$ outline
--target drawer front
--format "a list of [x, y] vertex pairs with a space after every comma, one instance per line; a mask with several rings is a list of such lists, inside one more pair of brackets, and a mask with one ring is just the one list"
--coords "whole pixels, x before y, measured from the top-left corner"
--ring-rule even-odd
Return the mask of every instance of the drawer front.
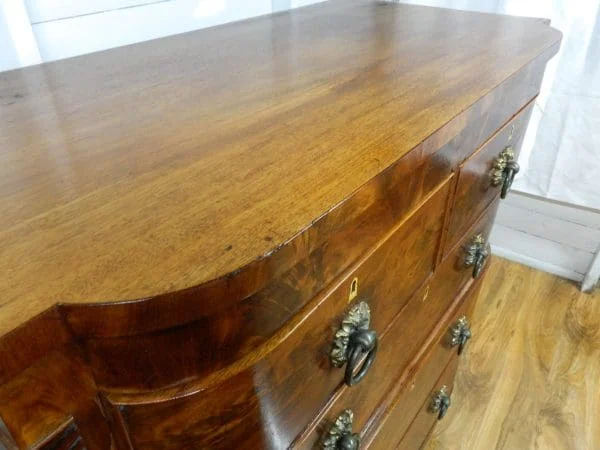
[[[227, 277], [227, 289], [220, 286], [192, 288], [185, 295], [185, 306], [180, 305], [182, 293], [174, 293], [163, 307], [156, 309], [146, 302], [132, 302], [118, 319], [103, 310], [87, 317], [99, 323], [77, 322], [78, 333], [97, 333], [102, 325], [111, 324], [131, 315], [137, 324], [123, 335], [91, 337], [84, 340], [87, 358], [94, 370], [95, 379], [100, 388], [107, 391], [152, 391], [172, 386], [185, 380], [200, 379], [251, 354], [255, 348], [268, 340], [310, 302], [342, 277], [374, 248], [381, 244], [398, 224], [407, 220], [419, 206], [446, 182], [451, 175], [449, 159], [453, 149], [445, 149], [425, 157], [421, 151], [409, 153], [346, 201], [329, 211], [306, 230], [301, 239], [297, 239], [262, 260], [264, 264], [256, 273]], [[182, 325], [154, 330], [155, 326], [175, 320], [171, 315], [185, 314]], [[204, 314], [207, 303], [221, 304], [219, 311]], [[425, 247], [429, 244], [415, 239], [411, 246], [418, 252], [418, 246]], [[244, 297], [240, 301], [226, 307], [228, 299]], [[136, 333], [141, 324], [148, 324], [148, 330]], [[419, 276], [423, 266], [418, 264], [414, 275]], [[287, 258], [296, 261], [291, 267], [286, 267]], [[368, 284], [361, 278], [362, 293]], [[402, 284], [400, 288], [410, 290], [411, 284]], [[246, 295], [247, 288], [256, 292]], [[135, 314], [129, 308], [139, 307]], [[389, 260], [396, 257], [388, 252]], [[373, 279], [380, 275], [369, 273]], [[202, 311], [201, 318], [194, 316]]]
[[534, 99], [502, 128], [476, 152], [461, 165], [457, 182], [452, 211], [449, 222], [445, 248], [449, 251], [466, 229], [502, 190], [505, 183], [510, 184], [510, 172], [506, 162], [510, 159], [507, 149], [511, 148], [515, 163], [517, 158], [534, 104]]
[[440, 277], [448, 278], [455, 281], [446, 281], [446, 283], [456, 285], [463, 286], [471, 279], [476, 279], [481, 276], [482, 270], [486, 266], [491, 254], [489, 243], [489, 238], [496, 214], [500, 199], [498, 195], [480, 216], [466, 231], [455, 245], [443, 259], [442, 265], [440, 268], [443, 272]]
[[376, 362], [363, 382], [353, 387], [341, 386], [332, 398], [336, 399], [310, 428], [306, 436], [301, 436], [294, 448], [311, 449], [323, 438], [339, 413], [346, 409], [353, 410], [353, 426], [355, 430], [360, 430], [366, 425], [367, 421], [385, 395], [397, 381], [403, 370], [416, 354], [423, 343], [450, 302], [452, 298], [442, 298], [428, 299], [427, 286], [418, 291], [408, 304], [396, 318], [388, 331], [382, 336]]
[[[297, 439], [296, 448], [312, 448], [324, 435], [339, 413], [346, 409], [353, 410], [353, 427], [357, 430], [363, 429], [371, 415], [389, 392], [397, 383], [403, 372], [420, 351], [436, 327], [458, 297], [461, 290], [472, 278], [471, 268], [463, 266], [464, 251], [460, 245], [454, 251], [412, 297], [409, 302], [394, 319], [391, 325], [381, 336], [380, 348], [377, 355], [377, 361], [363, 382], [351, 388], [343, 385], [332, 397], [333, 401]], [[482, 227], [485, 233], [488, 228], [488, 216], [484, 216], [481, 223], [476, 226]]]
[[[445, 367], [456, 364], [459, 360], [458, 347], [452, 340], [452, 331], [458, 329], [459, 319], [464, 316], [469, 320], [472, 316], [475, 303], [480, 290], [481, 280], [477, 280], [462, 296], [456, 298], [454, 304], [437, 328], [429, 342], [424, 347], [424, 351], [415, 358], [402, 376], [395, 391], [394, 399], [381, 419], [380, 423], [375, 425], [374, 430], [367, 439], [370, 449], [385, 449], [394, 448], [406, 433], [415, 417], [424, 404], [431, 396], [432, 388], [440, 377]], [[468, 351], [468, 342], [462, 351]]]
[[[396, 450], [413, 450], [420, 449], [426, 441], [438, 420], [442, 420], [439, 409], [447, 406], [437, 406], [449, 399], [450, 403], [457, 368], [459, 359], [457, 357], [453, 357], [438, 380], [435, 384], [435, 388], [429, 393], [425, 402], [421, 407], [417, 415], [411, 424], [408, 430], [398, 445]], [[451, 405], [448, 412], [444, 413], [444, 417], [451, 412]]]
[[[332, 286], [331, 290], [313, 300], [301, 314], [277, 335], [277, 345], [260, 360], [248, 363], [248, 367], [232, 375], [233, 369], [224, 370], [224, 381], [207, 388], [197, 387], [200, 392], [172, 400], [163, 392], [148, 396], [155, 400], [157, 395], [168, 397], [146, 403], [138, 397], [134, 406], [122, 401], [119, 409], [135, 447], [147, 449], [193, 446], [197, 448], [228, 448], [250, 443], [257, 448], [282, 448], [288, 445], [317, 414], [335, 390], [343, 383], [345, 367], [335, 368], [330, 357], [334, 337], [352, 308], [363, 301], [370, 306], [370, 329], [380, 334], [389, 327], [392, 320], [432, 272], [439, 246], [444, 212], [451, 182], [449, 178], [429, 199], [357, 265]], [[371, 369], [385, 363], [377, 353]], [[172, 390], [175, 396], [182, 389], [192, 389], [188, 386]], [[373, 374], [367, 373], [363, 383]]]

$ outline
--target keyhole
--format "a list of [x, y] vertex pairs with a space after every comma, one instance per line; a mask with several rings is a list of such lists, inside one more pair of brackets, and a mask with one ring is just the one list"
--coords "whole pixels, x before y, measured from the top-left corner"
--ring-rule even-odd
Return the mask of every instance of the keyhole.
[[348, 301], [349, 302], [353, 300], [357, 297], [358, 293], [358, 278], [354, 278], [351, 283], [349, 296]]
[[425, 302], [427, 299], [429, 295], [430, 290], [430, 286], [428, 285], [425, 290], [424, 294], [423, 295], [422, 301]]

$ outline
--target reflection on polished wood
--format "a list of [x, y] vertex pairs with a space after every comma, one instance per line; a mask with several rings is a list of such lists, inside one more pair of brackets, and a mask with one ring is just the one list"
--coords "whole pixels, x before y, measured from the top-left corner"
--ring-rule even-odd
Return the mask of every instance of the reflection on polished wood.
[[[312, 447], [342, 410], [354, 410], [353, 433], [360, 433], [365, 449], [385, 423], [393, 440], [378, 443], [385, 450], [400, 442], [411, 450], [421, 446], [437, 418], [427, 410], [430, 394], [444, 384], [451, 388], [459, 350], [445, 347], [448, 328], [470, 312], [484, 275], [465, 265], [464, 247], [478, 234], [487, 237], [498, 205], [499, 187], [490, 188], [489, 165], [506, 145], [516, 147], [539, 89], [547, 62], [559, 49], [561, 34], [542, 21], [365, 0], [333, 0], [305, 8], [11, 72], [0, 74], [0, 280], [0, 395], [0, 448], [47, 449], [84, 447], [88, 450], [274, 449]], [[380, 338], [376, 360], [360, 385], [344, 381], [359, 374], [331, 364], [331, 344], [349, 309], [364, 300], [371, 310], [370, 329]], [[354, 332], [346, 337], [363, 352], [370, 347]], [[487, 238], [473, 259], [482, 263]]]
[[582, 294], [572, 282], [498, 258], [493, 258], [474, 315], [474, 338], [460, 365], [453, 397], [453, 406], [445, 419], [436, 428], [427, 449], [432, 450], [466, 449], [471, 450], [498, 449], [509, 450], [522, 449], [583, 450], [600, 448], [600, 337], [600, 292]]
[[[299, 237], [312, 223], [415, 147], [423, 157], [442, 146], [466, 124], [464, 112], [526, 66], [541, 66], [519, 83], [520, 89], [505, 97], [513, 114], [536, 94], [544, 64], [558, 49], [561, 34], [545, 24], [527, 19], [358, 0], [326, 2], [291, 14], [279, 14], [166, 38], [30, 68], [0, 74], [0, 196], [0, 269], [2, 285], [0, 337], [58, 303], [99, 303], [142, 298], [176, 291], [211, 282], [245, 284], [242, 298], [252, 293], [248, 285], [266, 275], [297, 262], [294, 258], [306, 251]], [[219, 297], [219, 307], [238, 298], [230, 292]], [[205, 313], [211, 309], [210, 300], [202, 300]], [[484, 120], [477, 128], [485, 139]], [[267, 264], [279, 257], [275, 269]]]

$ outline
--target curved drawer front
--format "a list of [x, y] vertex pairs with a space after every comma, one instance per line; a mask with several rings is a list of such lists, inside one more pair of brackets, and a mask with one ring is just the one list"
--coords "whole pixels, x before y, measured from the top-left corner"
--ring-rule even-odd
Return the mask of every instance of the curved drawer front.
[[[441, 264], [436, 272], [435, 277], [444, 281], [432, 286], [432, 295], [449, 295], [462, 289], [471, 279], [480, 279], [491, 255], [489, 243], [489, 239], [499, 203], [499, 198], [495, 198], [488, 207], [466, 231], [452, 249], [443, 259]], [[439, 294], [434, 290], [439, 288]]]
[[[420, 154], [409, 154], [343, 203], [329, 212], [306, 231], [306, 238], [296, 239], [294, 246], [282, 248], [264, 260], [264, 268], [255, 276], [259, 280], [269, 279], [266, 286], [233, 306], [197, 319], [193, 315], [203, 310], [205, 303], [199, 292], [190, 292], [185, 308], [189, 310], [188, 322], [180, 326], [122, 336], [84, 336], [82, 340], [99, 386], [107, 390], [156, 390], [176, 384], [188, 379], [201, 377], [223, 368], [252, 352], [257, 346], [266, 341], [316, 296], [325, 290], [383, 242], [387, 249], [376, 252], [388, 259], [380, 264], [373, 264], [359, 274], [361, 296], [369, 297], [382, 274], [396, 264], [404, 264], [385, 242], [391, 231], [405, 220], [422, 221], [427, 219], [409, 219], [421, 205], [450, 178], [449, 149], [433, 153], [423, 160]], [[392, 245], [408, 245], [405, 268], [406, 277], [421, 277], [430, 250], [430, 233], [419, 238], [418, 228], [424, 224], [420, 223], [412, 230], [402, 229]], [[159, 310], [147, 309], [139, 313], [148, 323], [169, 322], [169, 315], [182, 309], [175, 293], [169, 304]], [[218, 288], [208, 294], [214, 299], [241, 296], [245, 286], [237, 288], [233, 278], [228, 284], [230, 293]], [[287, 258], [299, 261], [287, 270], [279, 269], [278, 262]], [[446, 205], [438, 203], [427, 213], [441, 217]], [[107, 311], [98, 311], [96, 315], [105, 322], [112, 323]], [[407, 293], [413, 285], [409, 283], [399, 283], [395, 288]], [[79, 324], [87, 332], [99, 333], [92, 322], [89, 328]], [[421, 251], [423, 259], [415, 264], [412, 259]], [[250, 285], [259, 281], [247, 280]]]
[[[336, 400], [326, 408], [297, 440], [296, 448], [310, 449], [319, 442], [329, 426], [340, 412], [350, 408], [353, 412], [353, 425], [355, 430], [362, 430], [369, 418], [381, 402], [385, 403], [385, 397], [394, 387], [411, 361], [421, 350], [442, 318], [456, 300], [462, 288], [472, 279], [471, 268], [463, 264], [465, 256], [464, 245], [456, 247], [451, 255], [446, 258], [430, 279], [423, 284], [406, 305], [394, 319], [391, 325], [382, 335], [377, 360], [366, 379], [357, 386], [350, 388], [343, 386], [331, 397]], [[485, 216], [476, 224], [475, 229], [487, 233], [489, 216]]]
[[442, 374], [426, 397], [425, 401], [421, 406], [419, 412], [396, 448], [399, 450], [413, 450], [422, 448], [423, 444], [430, 434], [437, 421], [444, 419], [440, 414], [441, 407], [437, 405], [443, 402], [447, 405], [442, 408], [446, 408], [451, 405], [451, 398], [458, 362], [458, 358], [454, 357], [445, 368]]
[[514, 159], [515, 164], [535, 101], [533, 100], [506, 124], [485, 144], [460, 166], [456, 190], [445, 243], [446, 250], [450, 249], [465, 230], [503, 189], [504, 183], [509, 187], [510, 179], [515, 173], [509, 173], [509, 167], [506, 167], [507, 159]]
[[[367, 432], [366, 443], [368, 448], [385, 450], [396, 447], [411, 426], [411, 424], [421, 409], [427, 409], [426, 404], [431, 398], [446, 367], [451, 367], [447, 369], [449, 379], [445, 380], [447, 385], [451, 387], [454, 370], [460, 358], [457, 342], [453, 338], [458, 325], [464, 316], [471, 322], [474, 307], [481, 285], [481, 281], [475, 281], [460, 297], [456, 298], [452, 306], [438, 325], [428, 341], [423, 347], [423, 352], [412, 360], [408, 368], [402, 375], [398, 384], [390, 394], [393, 399], [377, 424]], [[463, 350], [461, 354], [468, 350], [468, 342]], [[421, 443], [426, 433], [420, 434]], [[419, 444], [413, 448], [419, 448]]]
[[[131, 391], [160, 389], [188, 379], [200, 377], [220, 369], [245, 356], [258, 344], [268, 339], [309, 301], [381, 239], [397, 221], [404, 220], [411, 210], [435, 190], [452, 171], [534, 95], [543, 72], [543, 60], [523, 69], [454, 120], [443, 133], [404, 156], [318, 220], [292, 240], [255, 264], [255, 271], [241, 271], [209, 285], [152, 298], [146, 301], [86, 308], [79, 305], [64, 305], [60, 308], [71, 328], [83, 343], [97, 383], [102, 389]], [[396, 133], [385, 145], [393, 147], [405, 139], [402, 133]]]
[[[433, 270], [439, 244], [444, 211], [450, 184], [450, 180], [432, 194], [406, 221], [402, 223], [354, 269], [333, 285], [330, 291], [316, 298], [305, 311], [306, 317], [299, 317], [278, 335], [281, 340], [266, 356], [231, 378], [207, 390], [175, 400], [163, 399], [157, 403], [122, 405], [121, 411], [132, 441], [138, 448], [180, 448], [191, 445], [201, 448], [230, 448], [242, 442], [246, 445], [251, 442], [257, 448], [282, 448], [290, 444], [293, 439], [318, 412], [336, 388], [343, 382], [345, 368], [335, 368], [330, 359], [333, 339], [349, 309], [360, 302], [366, 302], [370, 307], [371, 316], [370, 329], [380, 333], [387, 329], [392, 319]], [[382, 363], [376, 356], [372, 368]], [[366, 373], [365, 382], [372, 374]]]

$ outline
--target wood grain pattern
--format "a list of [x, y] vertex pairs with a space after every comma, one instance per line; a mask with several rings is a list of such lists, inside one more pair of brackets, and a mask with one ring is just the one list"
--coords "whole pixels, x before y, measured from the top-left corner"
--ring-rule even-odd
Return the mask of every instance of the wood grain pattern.
[[[464, 245], [475, 232], [489, 233], [496, 206], [492, 195], [483, 200], [456, 181], [470, 175], [470, 155], [538, 94], [546, 62], [558, 49], [561, 34], [540, 21], [363, 0], [334, 0], [315, 6], [0, 75], [0, 317], [0, 443], [21, 448], [109, 450], [207, 448], [287, 448], [303, 430], [307, 446], [335, 398], [365, 406], [356, 419], [367, 444], [410, 377], [416, 373], [464, 297], [455, 297], [475, 284], [463, 262]], [[367, 299], [372, 311], [371, 327], [382, 335], [381, 361], [376, 358], [368, 385], [341, 388], [343, 371], [330, 363], [331, 342], [350, 303]], [[410, 428], [415, 444], [429, 431], [429, 417]], [[456, 232], [449, 213], [456, 204], [472, 214], [455, 213], [465, 221]], [[427, 380], [436, 379], [448, 359], [448, 351], [436, 360]], [[359, 298], [347, 299], [353, 277], [359, 279]], [[422, 398], [413, 398], [412, 420]]]
[[[141, 448], [180, 448], [186, 445], [215, 448], [229, 448], [237, 442], [254, 442], [257, 448], [286, 448], [307, 423], [317, 414], [329, 397], [341, 385], [344, 371], [331, 365], [329, 354], [334, 336], [348, 307], [349, 288], [354, 277], [359, 279], [359, 296], [353, 301], [367, 301], [371, 308], [371, 328], [382, 335], [389, 327], [391, 322], [413, 293], [432, 271], [439, 245], [442, 217], [450, 183], [446, 181], [416, 213], [394, 231], [388, 240], [373, 250], [357, 268], [348, 273], [309, 305], [310, 311], [303, 314], [300, 322], [282, 330], [283, 338], [274, 340], [277, 347], [258, 361], [245, 359], [243, 370], [231, 380], [232, 370], [226, 372], [225, 380], [217, 383], [218, 377], [209, 377], [214, 385], [207, 386], [205, 381], [187, 386], [180, 384], [169, 395], [159, 391], [135, 396], [135, 403], [124, 394], [119, 401], [133, 443]], [[390, 386], [392, 376], [425, 338], [449, 299], [440, 298], [427, 304], [424, 312], [419, 315], [419, 304], [408, 307], [400, 316], [405, 320], [414, 319], [415, 339], [407, 347], [406, 355], [391, 363], [397, 365], [380, 380]], [[258, 426], [262, 417], [269, 417], [270, 433]], [[401, 342], [403, 333], [395, 333], [390, 350]], [[385, 367], [391, 362], [376, 359], [374, 365]], [[220, 428], [207, 428], [207, 424], [220, 422]], [[184, 390], [192, 391], [191, 395], [183, 395]], [[176, 392], [180, 398], [173, 400]], [[372, 401], [379, 400], [375, 394]]]
[[459, 369], [453, 398], [454, 404], [452, 414], [437, 427], [427, 449], [503, 450], [524, 449], [583, 450], [600, 448], [600, 429], [597, 418], [600, 411], [600, 291], [583, 295], [572, 282], [498, 258], [493, 258], [474, 315], [474, 332], [477, 336]]
[[[215, 350], [216, 360], [205, 353], [200, 360], [189, 353], [187, 362], [202, 361], [202, 369], [191, 363], [180, 376], [187, 377], [220, 367], [245, 354], [268, 337], [301, 309], [303, 305], [339, 275], [349, 264], [377, 242], [395, 223], [403, 218], [448, 175], [452, 167], [466, 157], [537, 91], [546, 60], [541, 57], [474, 104], [472, 108], [455, 118], [437, 138], [428, 140], [364, 186], [352, 197], [315, 222], [303, 236], [264, 260], [258, 270], [245, 272], [202, 287], [131, 303], [103, 305], [81, 308], [64, 306], [60, 311], [66, 316], [70, 329], [80, 336], [108, 337], [125, 335], [131, 337], [129, 350], [120, 347], [117, 340], [86, 340], [89, 358], [105, 371], [116, 371], [123, 380], [127, 375], [113, 362], [117, 359], [133, 365], [137, 360], [143, 370], [154, 365], [150, 361], [143, 361], [144, 354], [157, 353], [142, 346], [144, 338], [132, 338], [131, 334], [155, 331], [185, 323], [192, 334], [198, 320], [203, 331], [201, 338], [207, 347]], [[0, 377], [6, 380], [34, 362], [41, 355], [69, 339], [69, 334], [63, 326], [58, 311], [50, 311], [4, 337], [1, 343], [4, 357], [0, 359]], [[238, 298], [245, 299], [230, 308], [223, 305]], [[211, 314], [211, 305], [219, 307], [219, 312]], [[159, 383], [160, 379], [148, 377], [148, 382]], [[197, 352], [198, 346], [192, 346], [191, 351]], [[44, 338], [30, 339], [43, 334]], [[445, 145], [447, 138], [455, 134]], [[137, 356], [130, 360], [132, 352]]]
[[[248, 316], [248, 311], [269, 307], [267, 318], [276, 317], [283, 321], [336, 277], [353, 259], [373, 245], [393, 223], [400, 220], [433, 189], [442, 181], [449, 171], [469, 155], [538, 91], [546, 60], [542, 56], [476, 103], [471, 108], [453, 119], [442, 132], [427, 140], [361, 188], [351, 197], [314, 222], [311, 227], [267, 258], [247, 269], [228, 277], [195, 288], [131, 303], [113, 303], [91, 307], [76, 305], [64, 305], [61, 309], [73, 331], [80, 336], [121, 336], [153, 331], [203, 318], [211, 313], [214, 323], [218, 322], [214, 308], [231, 325], [231, 317]], [[256, 325], [245, 320], [235, 324], [243, 336], [242, 327], [256, 335]], [[318, 266], [322, 269], [307, 282], [309, 277], [304, 268]], [[278, 322], [269, 320], [269, 324], [261, 323], [260, 328], [264, 334]], [[305, 279], [301, 291], [294, 287], [300, 277]], [[240, 309], [235, 311], [227, 308], [229, 302]], [[369, 228], [369, 233], [361, 233], [363, 227]], [[278, 306], [280, 311], [273, 315], [273, 309]]]
[[357, 0], [328, 2], [288, 14], [280, 14], [155, 41], [0, 75], [0, 192], [4, 203], [0, 222], [0, 268], [2, 288], [0, 336], [59, 302], [94, 303], [137, 299], [183, 289], [236, 273], [273, 253], [373, 177], [415, 147], [445, 134], [444, 126], [538, 57], [545, 61], [558, 49], [560, 34], [541, 22], [515, 18]]
[[[465, 283], [465, 278], [448, 276], [450, 272], [456, 270], [456, 259], [462, 256], [458, 247], [457, 252], [447, 258], [443, 265], [415, 294], [394, 320], [389, 329], [382, 334], [377, 360], [371, 369], [367, 378], [357, 385], [349, 388], [343, 384], [332, 396], [322, 414], [299, 438], [294, 448], [314, 448], [322, 435], [341, 411], [348, 408], [354, 411], [353, 428], [364, 435], [376, 434], [377, 448], [385, 448], [389, 441], [377, 431], [380, 418], [391, 401], [396, 400], [399, 412], [393, 419], [390, 427], [396, 433], [405, 429], [416, 412], [407, 407], [405, 399], [395, 400], [394, 395], [403, 389], [411, 391], [416, 408], [420, 407], [425, 395], [424, 389], [428, 391], [437, 379], [455, 351], [448, 346], [448, 326], [459, 316], [472, 310], [479, 288], [479, 282], [473, 287], [471, 282]], [[404, 427], [398, 422], [398, 414], [406, 420]], [[424, 359], [430, 361], [429, 368], [422, 368]], [[469, 269], [462, 267], [463, 272], [469, 274]], [[367, 436], [367, 441], [371, 441], [374, 436]], [[395, 434], [399, 440], [402, 434]], [[416, 384], [420, 388], [414, 390]], [[411, 384], [410, 390], [406, 384]]]
[[72, 336], [66, 328], [58, 309], [53, 308], [22, 325], [0, 339], [0, 384], [3, 384], [41, 358], [51, 352], [59, 349], [71, 342]]
[[520, 111], [479, 149], [460, 166], [454, 202], [446, 236], [446, 251], [451, 248], [465, 231], [498, 194], [501, 188], [500, 186], [493, 186], [491, 182], [490, 173], [495, 160], [502, 150], [509, 146], [513, 147], [515, 155], [519, 155], [520, 149], [534, 104], [535, 100], [533, 100]]
[[[405, 434], [426, 400], [428, 399], [435, 384], [452, 359], [460, 359], [455, 346], [451, 347], [449, 343], [449, 329], [461, 315], [465, 315], [470, 318], [481, 287], [481, 278], [464, 287], [463, 291], [455, 298], [433, 331], [397, 382], [396, 386], [388, 392], [388, 401], [383, 401], [375, 415], [371, 417], [367, 429], [363, 430], [365, 448], [385, 450], [396, 447]], [[463, 355], [471, 347], [469, 342]]]
[[[185, 325], [145, 334], [115, 338], [88, 339], [85, 343], [86, 353], [93, 368], [98, 384], [103, 388], [113, 390], [146, 390], [162, 388], [192, 378], [206, 375], [256, 351], [278, 330], [316, 296], [326, 297], [327, 309], [339, 315], [346, 307], [350, 283], [355, 276], [359, 279], [361, 298], [368, 299], [372, 304], [373, 324], [380, 330], [386, 329], [391, 319], [429, 274], [433, 272], [441, 239], [441, 226], [452, 178], [448, 178], [409, 212], [404, 219], [396, 223], [397, 213], [405, 210], [404, 205], [412, 202], [396, 202], [395, 196], [387, 197], [387, 190], [382, 188], [379, 195], [366, 195], [369, 207], [358, 207], [358, 217], [304, 261], [300, 262], [289, 272], [271, 282], [268, 287], [243, 302], [239, 306]], [[412, 189], [413, 184], [409, 183], [406, 190], [392, 189], [397, 193], [415, 192], [413, 198], [420, 199], [420, 189]], [[417, 185], [429, 190], [429, 183], [420, 184], [417, 177]], [[438, 181], [439, 175], [435, 170], [432, 180]], [[346, 272], [338, 273], [352, 262]], [[397, 187], [395, 181], [384, 184]]]
[[61, 443], [72, 439], [74, 446], [76, 441], [82, 441], [81, 437], [85, 437], [85, 445], [88, 450], [102, 450], [110, 448], [112, 440], [111, 435], [96, 399], [96, 387], [90, 373], [85, 367], [75, 348], [66, 348], [61, 352], [53, 351], [40, 360], [35, 366], [31, 366], [16, 377], [0, 386], [0, 414], [7, 428], [20, 448], [60, 448]]
[[387, 329], [382, 330], [377, 358], [366, 378], [357, 385], [350, 387], [342, 385], [332, 394], [327, 406], [322, 412], [322, 417], [313, 423], [309, 427], [298, 439], [298, 443], [294, 448], [313, 448], [327, 428], [342, 410], [349, 408], [354, 411], [353, 426], [357, 432], [364, 428], [377, 408], [386, 403], [397, 382], [413, 358], [420, 354], [431, 338], [436, 332], [448, 311], [455, 308], [454, 302], [464, 300], [459, 298], [466, 279], [470, 281], [469, 268], [462, 267], [462, 271], [468, 275], [464, 278], [447, 276], [448, 272], [454, 270], [456, 262], [453, 254], [437, 272], [426, 281], [394, 319]]
[[[449, 394], [452, 394], [454, 386], [456, 372], [459, 362], [459, 358], [452, 358], [440, 377], [436, 382], [433, 389], [429, 393], [425, 401], [421, 406], [420, 411], [414, 419], [405, 435], [395, 449], [400, 450], [410, 450], [421, 449], [425, 438], [429, 435], [432, 429], [439, 421], [436, 414], [432, 412], [430, 408], [432, 399], [436, 392], [445, 385]], [[452, 404], [447, 414], [451, 414], [454, 409]]]

